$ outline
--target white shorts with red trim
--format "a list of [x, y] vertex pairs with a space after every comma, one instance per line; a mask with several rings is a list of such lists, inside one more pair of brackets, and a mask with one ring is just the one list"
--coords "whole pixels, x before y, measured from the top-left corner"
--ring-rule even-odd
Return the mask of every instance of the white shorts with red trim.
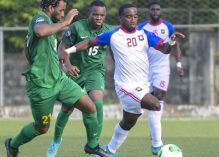
[[151, 92], [153, 91], [153, 87], [155, 87], [164, 91], [167, 91], [168, 90], [169, 82], [170, 74], [170, 70], [169, 66], [165, 66], [161, 67], [156, 66], [155, 68], [150, 68], [149, 77], [149, 81], [151, 85], [150, 90], [151, 88]]
[[136, 114], [140, 114], [144, 113], [144, 111], [141, 107], [141, 101], [145, 94], [149, 93], [149, 85], [145, 85], [134, 84], [130, 85], [116, 85], [115, 88], [117, 95], [119, 99], [123, 106], [123, 110], [130, 113]]

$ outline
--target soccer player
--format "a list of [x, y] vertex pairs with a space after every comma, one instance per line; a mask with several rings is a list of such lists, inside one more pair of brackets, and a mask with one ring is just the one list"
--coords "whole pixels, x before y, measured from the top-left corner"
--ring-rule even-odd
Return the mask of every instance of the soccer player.
[[[160, 101], [161, 109], [160, 111], [149, 111], [148, 114], [148, 122], [151, 138], [151, 148], [152, 154], [157, 155], [157, 154], [163, 145], [163, 143], [161, 137], [161, 119], [163, 111], [164, 97], [165, 94], [168, 88], [169, 83], [170, 71], [170, 61], [169, 59], [170, 55], [161, 53], [157, 50], [153, 48], [150, 48], [148, 53], [149, 65], [149, 81], [151, 85], [151, 90], [153, 95]], [[147, 21], [142, 23], [138, 26], [140, 29], [144, 29], [151, 32], [155, 33], [156, 35], [164, 40], [172, 35], [175, 31], [175, 29], [173, 25], [167, 21], [163, 19], [161, 19], [161, 7], [159, 2], [155, 1], [149, 4], [149, 9], [150, 21]], [[181, 51], [179, 45], [180, 44], [176, 44], [176, 50], [175, 48], [176, 53], [175, 56], [177, 63], [177, 71], [179, 76], [183, 76], [183, 69], [180, 61], [181, 57]]]
[[116, 152], [125, 140], [127, 137], [129, 131], [135, 124], [140, 115], [143, 113], [143, 109], [146, 109], [155, 111], [159, 111], [161, 107], [158, 99], [149, 93], [148, 72], [148, 61], [147, 54], [149, 47], [153, 47], [159, 50], [164, 53], [169, 53], [178, 38], [183, 37], [181, 33], [176, 32], [169, 38], [164, 41], [162, 40], [154, 34], [145, 30], [141, 30], [135, 29], [138, 21], [138, 14], [137, 9], [134, 5], [130, 4], [123, 4], [119, 9], [119, 14], [120, 18], [121, 26], [110, 31], [105, 32], [101, 34], [90, 40], [85, 40], [62, 52], [60, 58], [66, 62], [69, 58], [68, 54], [82, 51], [90, 47], [98, 45], [109, 45], [113, 53], [115, 64], [115, 70], [114, 74], [115, 88], [117, 95], [121, 102], [123, 106], [123, 117], [121, 121], [115, 126], [114, 133], [112, 137], [110, 142], [106, 145], [102, 147], [106, 151], [111, 153], [113, 157], [117, 156]]
[[29, 69], [23, 74], [27, 80], [26, 89], [30, 101], [30, 105], [34, 121], [23, 127], [19, 134], [12, 138], [5, 139], [5, 144], [7, 152], [7, 157], [18, 157], [18, 150], [20, 146], [30, 141], [40, 135], [44, 134], [48, 131], [52, 115], [54, 104], [56, 100], [60, 101], [63, 105], [77, 108], [87, 115], [90, 120], [85, 123], [86, 128], [90, 133], [87, 143], [84, 148], [85, 152], [91, 154], [96, 154], [105, 157], [110, 156], [99, 147], [97, 137], [97, 125], [98, 127], [96, 108], [92, 101], [76, 83], [65, 75], [65, 73], [60, 69], [59, 64], [58, 54], [56, 50], [57, 48], [57, 41], [55, 35], [55, 33], [70, 24], [73, 19], [78, 13], [77, 9], [70, 10], [63, 21], [66, 4], [65, 0], [42, 0], [40, 5], [43, 11], [40, 11], [34, 16], [29, 25], [27, 40], [27, 48], [26, 57], [29, 63]]
[[[103, 92], [105, 84], [104, 85], [105, 70], [104, 59], [107, 46], [95, 46], [90, 48], [83, 53], [77, 53], [71, 54], [70, 59], [70, 63], [65, 63], [64, 70], [70, 75], [72, 79], [84, 89], [85, 89], [89, 96], [93, 101], [96, 107], [97, 111], [98, 127], [98, 133], [97, 137], [99, 138], [102, 130], [103, 116]], [[83, 19], [73, 23], [69, 27], [65, 32], [62, 41], [59, 46], [59, 51], [62, 51], [72, 46], [81, 41], [95, 37], [96, 35], [113, 28], [113, 27], [105, 23], [104, 22], [106, 15], [106, 7], [103, 1], [96, 1], [91, 2], [89, 9], [89, 14], [87, 19]], [[63, 106], [57, 118], [56, 123], [55, 129], [54, 138], [49, 147], [47, 153], [47, 157], [54, 157], [57, 153], [59, 147], [61, 143], [61, 137], [65, 126], [72, 110], [71, 108], [67, 108]], [[89, 119], [86, 114], [83, 114], [83, 120], [85, 124]], [[89, 134], [89, 132], [86, 133]]]

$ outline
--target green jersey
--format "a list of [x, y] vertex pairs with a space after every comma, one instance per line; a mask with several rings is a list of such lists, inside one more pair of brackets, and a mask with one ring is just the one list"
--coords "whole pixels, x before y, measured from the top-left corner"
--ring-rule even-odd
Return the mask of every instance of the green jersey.
[[57, 49], [57, 42], [56, 37], [55, 35], [51, 35], [43, 37], [37, 37], [35, 33], [34, 32], [34, 25], [38, 23], [44, 23], [51, 24], [53, 23], [50, 17], [45, 13], [41, 11], [35, 16], [34, 16], [32, 20], [29, 25], [27, 45], [28, 51], [27, 57], [30, 64], [30, 68], [24, 73], [25, 76], [36, 84], [40, 87], [50, 88], [54, 86], [58, 79], [62, 76], [62, 72], [59, 66], [59, 63]]
[[[80, 70], [81, 75], [85, 72], [91, 72], [92, 69], [99, 69], [103, 71], [104, 73], [105, 69], [104, 62], [105, 54], [107, 46], [95, 46], [90, 48], [84, 52], [78, 53], [74, 53], [70, 55], [70, 60], [71, 64], [77, 66]], [[102, 27], [99, 29], [93, 29], [88, 19], [83, 19], [76, 22], [69, 26], [70, 27], [66, 30], [62, 40], [63, 43], [70, 47], [76, 44], [81, 41], [85, 40], [86, 39], [90, 39], [105, 31], [109, 30], [113, 28], [113, 26], [103, 23]]]

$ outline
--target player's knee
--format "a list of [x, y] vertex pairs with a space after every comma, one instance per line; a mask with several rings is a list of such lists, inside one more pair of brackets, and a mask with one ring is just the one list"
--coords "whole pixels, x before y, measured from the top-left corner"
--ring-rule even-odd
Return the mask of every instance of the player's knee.
[[35, 129], [41, 134], [44, 134], [48, 132], [50, 125], [49, 127], [49, 123], [48, 125], [35, 125]]
[[96, 112], [96, 107], [92, 100], [86, 95], [82, 97], [81, 97], [79, 101], [77, 103], [76, 101], [75, 107], [84, 113], [88, 114], [92, 114], [92, 113]]
[[96, 108], [96, 106], [92, 103], [93, 104], [89, 104], [88, 107], [88, 111], [86, 112], [89, 112], [91, 114], [97, 111]]
[[74, 109], [74, 107], [70, 106], [68, 106], [62, 105], [62, 108], [64, 112], [67, 112], [72, 113]]
[[152, 96], [153, 94], [157, 99], [161, 101], [162, 100], [163, 100], [166, 92], [158, 89], [156, 89], [152, 92]]
[[156, 102], [154, 106], [154, 110], [156, 111], [160, 111], [161, 110], [161, 106], [159, 102]]
[[133, 121], [128, 121], [126, 122], [122, 121], [118, 124], [120, 124], [121, 128], [128, 131], [129, 130], [137, 123]]

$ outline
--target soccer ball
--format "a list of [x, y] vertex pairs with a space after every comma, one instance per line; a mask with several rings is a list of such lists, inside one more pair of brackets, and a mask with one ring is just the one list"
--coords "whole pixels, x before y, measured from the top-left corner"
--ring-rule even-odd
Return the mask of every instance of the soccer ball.
[[177, 146], [173, 144], [168, 144], [164, 145], [158, 153], [158, 157], [183, 157], [181, 149]]

